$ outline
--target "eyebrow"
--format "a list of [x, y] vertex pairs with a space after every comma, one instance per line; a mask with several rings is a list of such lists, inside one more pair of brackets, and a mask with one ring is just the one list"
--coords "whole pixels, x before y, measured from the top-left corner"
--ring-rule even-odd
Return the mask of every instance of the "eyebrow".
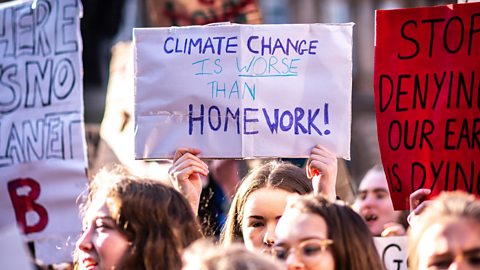
[[115, 223], [116, 223], [114, 219], [112, 217], [108, 216], [98, 216], [94, 218], [94, 221], [100, 220], [102, 221], [106, 220], [104, 221], [109, 221]]
[[463, 251], [463, 254], [468, 255], [477, 254], [475, 253], [480, 253], [480, 247], [474, 247], [474, 248]]
[[[305, 237], [298, 240], [297, 242], [303, 242], [309, 240], [316, 239], [321, 240], [325, 240], [329, 238], [327, 237], [328, 238], [323, 238], [316, 236], [307, 236], [309, 237]], [[275, 246], [288, 246], [288, 244], [283, 242], [279, 242], [281, 243], [275, 244]]]
[[[387, 189], [383, 188], [376, 188], [370, 191], [374, 193], [384, 192], [388, 193], [389, 191]], [[359, 194], [363, 194], [369, 192], [369, 190], [359, 190]]]
[[299, 242], [301, 242], [314, 239], [320, 240], [324, 240], [328, 239], [328, 237], [324, 238], [316, 236], [309, 236], [311, 237], [307, 237], [301, 238]]
[[265, 218], [262, 216], [256, 215], [252, 215], [247, 218], [251, 219], [249, 218], [262, 220]]
[[[252, 219], [264, 220], [265, 218], [265, 217], [257, 215], [252, 215], [247, 218]], [[277, 220], [281, 218], [283, 216], [281, 215], [277, 216], [274, 218]]]
[[[461, 253], [464, 255], [470, 255], [475, 254], [479, 252], [480, 252], [480, 247], [475, 247], [471, 249], [463, 250]], [[444, 253], [433, 254], [432, 256], [436, 258], [449, 258], [453, 257], [453, 255], [451, 251], [448, 251]]]

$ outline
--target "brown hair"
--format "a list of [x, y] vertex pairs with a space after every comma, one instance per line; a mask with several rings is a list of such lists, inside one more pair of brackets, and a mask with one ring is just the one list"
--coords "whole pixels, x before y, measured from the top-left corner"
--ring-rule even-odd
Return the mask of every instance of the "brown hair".
[[287, 207], [298, 209], [302, 212], [314, 214], [321, 216], [326, 221], [328, 232], [328, 238], [333, 240], [332, 251], [335, 263], [335, 270], [372, 270], [385, 269], [377, 251], [371, 234], [368, 227], [360, 216], [348, 206], [330, 202], [322, 196], [307, 195], [299, 197], [298, 199]]
[[276, 262], [270, 257], [263, 256], [263, 254], [259, 254], [248, 251], [243, 244], [235, 244], [219, 247], [204, 239], [202, 239], [195, 242], [185, 250], [184, 257], [184, 262], [188, 262], [200, 270], [228, 270], [232, 269], [249, 270], [262, 270], [285, 269], [279, 262]]
[[443, 222], [447, 219], [460, 219], [464, 218], [472, 220], [480, 224], [480, 201], [473, 196], [463, 192], [458, 191], [454, 192], [443, 192], [434, 200], [429, 204], [412, 225], [408, 233], [409, 238], [408, 253], [408, 259], [409, 269], [413, 270], [417, 270], [419, 266], [418, 247], [420, 241], [423, 234], [434, 224]]
[[252, 170], [244, 179], [238, 188], [232, 201], [228, 214], [226, 222], [221, 235], [221, 242], [228, 244], [239, 241], [243, 242], [242, 224], [244, 208], [246, 201], [251, 193], [262, 188], [278, 188], [292, 193], [303, 194], [309, 193], [313, 190], [311, 182], [307, 177], [304, 170], [292, 164], [276, 161], [272, 161]]
[[125, 173], [123, 169], [116, 166], [113, 170], [101, 170], [90, 184], [88, 199], [83, 207], [83, 214], [87, 210], [93, 200], [97, 196], [105, 196], [107, 200], [107, 206], [121, 233], [125, 235], [131, 244], [121, 264], [119, 269], [143, 269], [147, 270], [160, 269], [181, 269], [181, 254], [188, 245], [202, 236], [199, 226], [189, 204], [183, 196], [175, 190], [155, 180], [137, 179]]

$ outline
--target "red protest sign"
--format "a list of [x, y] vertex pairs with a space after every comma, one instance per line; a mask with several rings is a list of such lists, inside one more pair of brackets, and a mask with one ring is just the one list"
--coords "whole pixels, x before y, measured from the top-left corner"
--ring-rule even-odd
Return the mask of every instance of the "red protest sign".
[[432, 197], [444, 190], [463, 190], [478, 195], [480, 194], [480, 3], [470, 3], [435, 7], [376, 11], [376, 20], [375, 73], [374, 78], [375, 100], [379, 145], [392, 199], [395, 209], [408, 209], [408, 198], [410, 193], [420, 188], [433, 188]]

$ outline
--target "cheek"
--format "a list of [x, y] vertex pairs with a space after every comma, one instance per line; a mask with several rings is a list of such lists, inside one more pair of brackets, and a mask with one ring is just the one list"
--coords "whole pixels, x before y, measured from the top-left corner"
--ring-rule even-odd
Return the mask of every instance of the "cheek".
[[324, 253], [319, 257], [318, 258], [316, 262], [312, 262], [308, 264], [308, 269], [311, 270], [335, 270], [335, 261], [333, 256], [331, 252], [329, 251], [328, 251]]
[[380, 209], [382, 209], [382, 214], [390, 219], [396, 219], [400, 213], [401, 212], [395, 212], [393, 208], [393, 206], [389, 198], [385, 200], [387, 201], [383, 201], [379, 204], [381, 205]]
[[119, 235], [115, 234], [115, 235], [102, 234], [98, 236], [95, 242], [99, 255], [106, 266], [109, 267], [116, 266], [119, 262], [127, 250], [129, 245], [127, 240], [123, 237]]
[[243, 239], [244, 237], [244, 243], [247, 249], [252, 250], [256, 248], [261, 248], [263, 245], [263, 240], [264, 232], [262, 227], [250, 228], [252, 227], [246, 227], [242, 229]]
[[323, 269], [325, 269], [334, 270], [335, 268], [335, 261], [333, 255], [329, 252], [325, 254], [328, 257], [324, 260], [325, 262], [325, 264]]

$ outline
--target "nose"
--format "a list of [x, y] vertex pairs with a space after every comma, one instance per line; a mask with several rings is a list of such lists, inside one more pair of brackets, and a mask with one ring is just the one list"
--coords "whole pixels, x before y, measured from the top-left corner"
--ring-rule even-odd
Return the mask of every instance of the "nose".
[[274, 224], [270, 224], [266, 226], [268, 227], [267, 228], [263, 239], [264, 244], [268, 247], [272, 247], [275, 241], [275, 236], [274, 238], [275, 230], [275, 226]]
[[86, 251], [91, 250], [93, 246], [91, 239], [91, 227], [84, 231], [80, 237], [77, 242], [77, 247], [79, 250]]
[[304, 264], [301, 260], [300, 257], [299, 259], [295, 253], [296, 252], [290, 252], [287, 257], [286, 262], [288, 269], [289, 270], [298, 270], [305, 269], [305, 265]]
[[364, 208], [369, 207], [373, 207], [371, 206], [375, 203], [375, 199], [373, 195], [369, 194], [367, 194], [365, 198], [361, 203], [363, 207]]

